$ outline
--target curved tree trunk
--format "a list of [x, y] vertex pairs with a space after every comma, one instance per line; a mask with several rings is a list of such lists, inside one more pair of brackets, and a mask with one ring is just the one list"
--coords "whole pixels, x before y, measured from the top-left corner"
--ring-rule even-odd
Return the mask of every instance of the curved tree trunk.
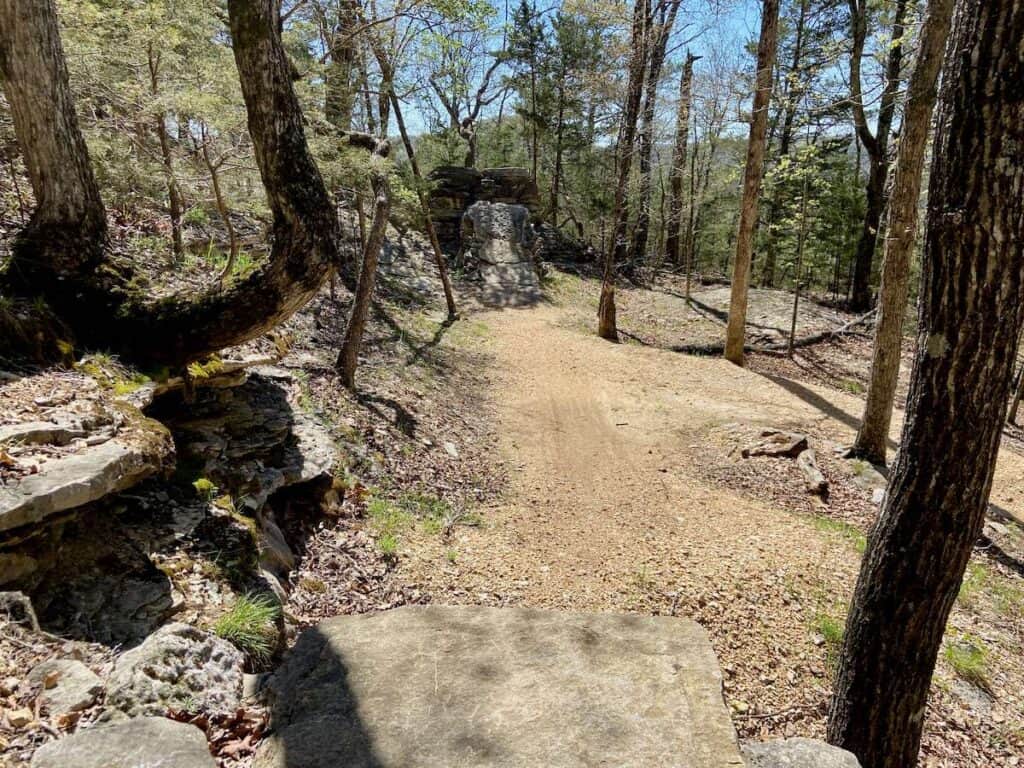
[[762, 181], [769, 107], [778, 34], [779, 0], [763, 0], [762, 19], [757, 58], [756, 86], [746, 160], [741, 208], [733, 270], [725, 352], [725, 358], [736, 365], [744, 365], [745, 328], [752, 256], [758, 212], [758, 197]]
[[1024, 143], [1024, 0], [964, 0], [958, 4], [946, 60], [932, 168], [917, 353], [901, 445], [878, 522], [872, 531], [849, 613], [828, 727], [829, 741], [855, 753], [864, 768], [912, 768], [917, 761], [930, 683], [942, 637], [973, 547], [982, 532], [1012, 377], [1015, 350], [1024, 319], [1024, 173], [1018, 150]]
[[354, 389], [358, 359], [372, 298], [380, 253], [384, 243], [390, 207], [390, 199], [386, 173], [380, 170], [374, 170], [372, 181], [375, 199], [372, 220], [363, 254], [362, 264], [343, 341], [336, 364], [343, 384], [349, 389]]
[[[252, 338], [272, 328], [306, 303], [324, 282], [330, 266], [339, 260], [335, 210], [306, 145], [301, 112], [291, 81], [292, 70], [280, 39], [279, 4], [274, 0], [230, 0], [228, 6], [235, 57], [249, 120], [249, 129], [274, 220], [272, 253], [263, 267], [225, 289], [216, 288], [200, 296], [178, 295], [148, 302], [130, 267], [109, 256], [102, 258], [103, 212], [81, 134], [75, 121], [52, 1], [3, 0], [0, 6], [0, 63], [11, 108], [20, 115], [19, 141], [26, 159], [48, 228], [29, 231], [31, 250], [20, 244], [14, 258], [15, 285], [44, 296], [82, 340], [151, 363], [178, 365]], [[31, 283], [16, 282], [27, 270], [17, 270], [26, 256], [33, 258]], [[69, 242], [88, 255], [75, 258], [67, 256]], [[35, 49], [25, 45], [29, 40], [39, 44]], [[39, 69], [27, 69], [26, 59]]]
[[899, 372], [903, 324], [910, 287], [910, 261], [915, 239], [922, 173], [943, 53], [953, 13], [954, 0], [930, 0], [922, 28], [917, 61], [910, 77], [903, 125], [890, 198], [879, 304], [879, 316], [876, 328], [871, 375], [863, 419], [852, 450], [852, 454], [878, 464], [885, 464], [886, 448]]

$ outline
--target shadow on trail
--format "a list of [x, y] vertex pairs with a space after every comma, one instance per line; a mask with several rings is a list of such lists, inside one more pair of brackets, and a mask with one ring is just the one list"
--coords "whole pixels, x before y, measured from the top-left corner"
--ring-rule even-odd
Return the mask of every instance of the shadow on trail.
[[[859, 429], [862, 420], [846, 412], [827, 399], [811, 389], [791, 379], [776, 375], [761, 373], [760, 375], [794, 395], [826, 416], [839, 422], [855, 430]], [[887, 439], [887, 446], [894, 450], [898, 447], [895, 441]]]
[[261, 764], [278, 768], [386, 768], [377, 752], [372, 737], [360, 715], [358, 698], [349, 682], [350, 674], [344, 658], [333, 648], [328, 637], [316, 626], [302, 632], [290, 655], [300, 661], [282, 666], [271, 682], [271, 725], [274, 732], [261, 748]]

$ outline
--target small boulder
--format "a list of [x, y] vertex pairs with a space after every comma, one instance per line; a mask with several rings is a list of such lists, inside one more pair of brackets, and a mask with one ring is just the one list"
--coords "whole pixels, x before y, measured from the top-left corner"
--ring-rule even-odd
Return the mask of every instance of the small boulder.
[[858, 760], [851, 753], [819, 741], [805, 738], [793, 738], [763, 743], [749, 743], [742, 746], [743, 757], [748, 768], [861, 768]]
[[767, 430], [761, 433], [762, 442], [743, 450], [741, 455], [745, 458], [757, 456], [782, 457], [796, 458], [799, 454], [808, 449], [808, 440], [806, 435], [788, 432], [772, 430]]
[[176, 768], [215, 768], [215, 763], [209, 752], [205, 734], [195, 726], [158, 717], [133, 719], [109, 726], [84, 729], [71, 736], [46, 744], [37, 750], [31, 762], [31, 768], [163, 768], [170, 765]]
[[189, 625], [176, 623], [164, 626], [139, 646], [121, 655], [116, 662], [107, 687], [107, 705], [132, 717], [165, 714], [168, 709], [214, 714], [235, 712], [242, 697], [244, 655], [228, 642]]
[[42, 687], [41, 700], [51, 715], [81, 711], [93, 705], [104, 688], [103, 681], [82, 662], [72, 659], [51, 659], [35, 666], [29, 674], [28, 678], [31, 683]]

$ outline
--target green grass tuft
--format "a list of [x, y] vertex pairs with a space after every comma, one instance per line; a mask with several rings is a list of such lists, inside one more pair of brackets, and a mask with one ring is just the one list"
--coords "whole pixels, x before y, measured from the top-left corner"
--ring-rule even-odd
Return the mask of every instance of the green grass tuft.
[[232, 643], [254, 663], [260, 665], [267, 663], [276, 649], [278, 635], [275, 623], [280, 614], [280, 607], [273, 598], [265, 595], [244, 595], [238, 599], [229, 611], [214, 623], [213, 631], [217, 636]]
[[985, 691], [991, 690], [988, 674], [987, 658], [989, 653], [980, 639], [971, 635], [963, 635], [960, 639], [948, 645], [945, 650], [945, 658], [959, 678]]
[[838, 662], [843, 643], [845, 631], [845, 624], [844, 620], [820, 611], [814, 619], [813, 628], [824, 640], [827, 664], [830, 670], [834, 670]]
[[206, 501], [210, 501], [215, 498], [219, 490], [215, 483], [206, 477], [201, 477], [193, 482], [192, 484], [199, 497]]
[[813, 521], [814, 527], [820, 531], [836, 535], [849, 540], [853, 543], [858, 552], [863, 554], [866, 550], [866, 536], [854, 525], [828, 517], [822, 516], [814, 516]]

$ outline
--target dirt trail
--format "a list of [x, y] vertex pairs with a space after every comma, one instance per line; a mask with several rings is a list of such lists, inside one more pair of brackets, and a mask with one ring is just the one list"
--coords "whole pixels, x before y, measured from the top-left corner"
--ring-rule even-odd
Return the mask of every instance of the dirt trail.
[[[433, 593], [452, 601], [522, 604], [571, 610], [669, 612], [694, 617], [708, 628], [727, 675], [727, 695], [739, 713], [783, 705], [815, 710], [823, 699], [824, 653], [812, 643], [810, 629], [820, 594], [849, 589], [858, 556], [847, 540], [820, 532], [810, 517], [792, 514], [708, 484], [692, 467], [709, 430], [730, 423], [793, 428], [823, 421], [825, 416], [767, 379], [715, 359], [692, 358], [634, 345], [612, 345], [564, 326], [564, 310], [543, 306], [488, 314], [482, 318], [492, 330], [496, 380], [493, 390], [503, 450], [512, 475], [504, 503], [488, 512], [482, 528], [458, 528], [443, 568], [437, 542], [421, 542], [406, 568]], [[760, 680], [781, 680], [786, 690], [766, 691]]]
[[[712, 358], [698, 358], [636, 345], [612, 345], [576, 328], [565, 309], [546, 305], [482, 315], [491, 331], [495, 381], [492, 390], [504, 458], [511, 471], [509, 491], [480, 527], [458, 527], [451, 540], [419, 539], [401, 568], [444, 602], [529, 605], [569, 610], [674, 613], [693, 617], [707, 629], [726, 674], [725, 692], [741, 736], [822, 735], [828, 691], [829, 643], [822, 635], [822, 616], [836, 617], [839, 631], [860, 558], [854, 539], [812, 515], [788, 511], [758, 498], [757, 487], [745, 495], [714, 484], [701, 469], [720, 456], [722, 434], [767, 427], [801, 430], [815, 436], [820, 450], [827, 450], [830, 440], [849, 441], [861, 401], [833, 391], [771, 379]], [[1020, 457], [1003, 454], [999, 475], [1015, 483], [997, 484], [996, 498], [1014, 498], [1021, 467]], [[982, 765], [968, 760], [934, 765]], [[945, 739], [939, 723], [933, 738]], [[717, 455], [708, 445], [718, 439]]]

